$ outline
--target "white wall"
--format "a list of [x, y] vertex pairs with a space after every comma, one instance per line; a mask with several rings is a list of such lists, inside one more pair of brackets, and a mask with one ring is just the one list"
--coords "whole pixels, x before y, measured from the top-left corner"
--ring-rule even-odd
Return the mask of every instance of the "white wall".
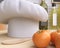
[[46, 2], [49, 8], [50, 6], [51, 8], [51, 0], [46, 0]]
[[[46, 0], [47, 5], [48, 3], [49, 8], [51, 8], [51, 0]], [[56, 4], [57, 7], [60, 6], [60, 4]]]
[[[31, 2], [40, 4], [41, 2], [41, 0], [29, 0], [27, 1], [31, 1]], [[49, 7], [51, 6], [51, 0], [45, 0]]]
[[[48, 11], [50, 11], [51, 5], [51, 0], [45, 0], [48, 6]], [[30, 1], [34, 3], [39, 4], [41, 3], [41, 0], [28, 0], [26, 1]]]

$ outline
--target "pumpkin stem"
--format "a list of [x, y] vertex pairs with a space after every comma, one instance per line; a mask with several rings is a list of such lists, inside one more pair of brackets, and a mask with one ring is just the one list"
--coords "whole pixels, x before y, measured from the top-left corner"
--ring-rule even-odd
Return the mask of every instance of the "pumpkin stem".
[[42, 32], [40, 31], [40, 30], [36, 32], [38, 33]]
[[36, 31], [39, 33], [46, 31], [44, 30], [38, 30], [40, 31]]
[[44, 30], [40, 30], [38, 31], [36, 32], [39, 33], [40, 33]]

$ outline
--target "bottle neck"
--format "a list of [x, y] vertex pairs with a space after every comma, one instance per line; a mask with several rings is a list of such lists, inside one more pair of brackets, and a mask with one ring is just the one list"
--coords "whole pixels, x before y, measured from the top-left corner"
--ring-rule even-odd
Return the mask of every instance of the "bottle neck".
[[41, 0], [43, 4], [44, 2], [45, 4], [45, 0]]
[[55, 7], [51, 7], [53, 8], [53, 12], [56, 13], [56, 6], [53, 6]]
[[46, 2], [44, 1], [46, 0], [41, 0], [41, 4], [39, 5], [43, 6], [47, 6]]
[[41, 0], [44, 1], [45, 3], [45, 0]]
[[55, 11], [56, 7], [55, 6], [51, 8], [53, 8]]
[[47, 13], [48, 11], [48, 7], [45, 1], [46, 0], [41, 0], [41, 4], [40, 4], [45, 10], [46, 8]]

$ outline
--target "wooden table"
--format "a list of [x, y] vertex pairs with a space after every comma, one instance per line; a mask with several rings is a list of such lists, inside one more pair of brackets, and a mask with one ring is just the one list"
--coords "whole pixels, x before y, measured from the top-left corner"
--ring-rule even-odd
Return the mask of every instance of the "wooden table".
[[[0, 48], [36, 48], [33, 43], [31, 39], [28, 41], [22, 43], [11, 45], [5, 45], [1, 44], [1, 42], [7, 39], [15, 39], [7, 36], [7, 32], [3, 31], [5, 32], [0, 32]], [[55, 47], [49, 46], [46, 48], [53, 48]], [[30, 39], [28, 38], [21, 38], [21, 40], [26, 39]]]

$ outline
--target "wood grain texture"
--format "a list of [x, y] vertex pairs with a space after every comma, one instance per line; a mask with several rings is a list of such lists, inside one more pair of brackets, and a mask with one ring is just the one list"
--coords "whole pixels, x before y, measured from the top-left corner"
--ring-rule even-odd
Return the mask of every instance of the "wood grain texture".
[[8, 39], [3, 41], [2, 40], [1, 44], [6, 45], [13, 45], [23, 43], [32, 39]]
[[[14, 38], [7, 36], [7, 32], [2, 32], [0, 33], [0, 48], [36, 48], [32, 41], [31, 38]], [[7, 40], [9, 41], [9, 40], [11, 41], [11, 40], [15, 40], [16, 41], [15, 39], [19, 39], [21, 42], [22, 40], [30, 39], [29, 41], [23, 42], [23, 43], [13, 44], [13, 45], [3, 45], [3, 44], [1, 44], [2, 41], [6, 41]], [[47, 48], [56, 48], [52, 46], [49, 46]], [[50, 30], [53, 31], [53, 30]], [[55, 31], [55, 30], [54, 31]], [[20, 39], [21, 39], [21, 40]], [[18, 40], [17, 40], [18, 41]]]

